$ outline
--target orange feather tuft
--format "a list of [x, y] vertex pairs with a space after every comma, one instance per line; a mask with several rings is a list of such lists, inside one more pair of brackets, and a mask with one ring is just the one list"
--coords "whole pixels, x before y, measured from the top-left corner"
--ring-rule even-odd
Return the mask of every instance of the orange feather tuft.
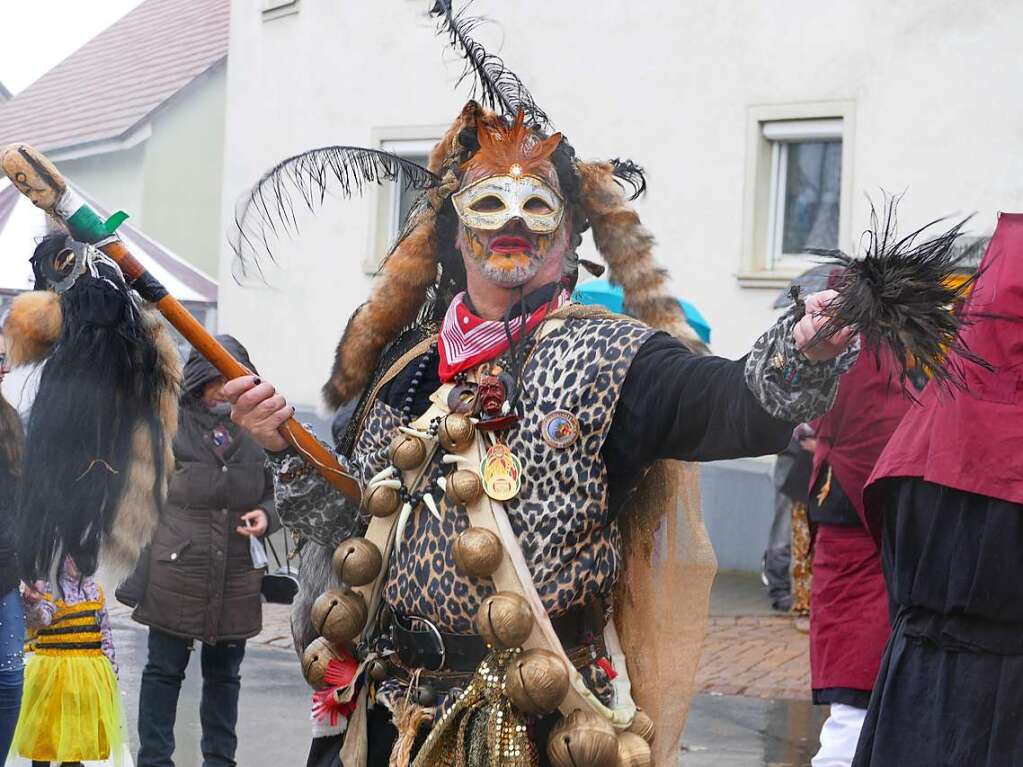
[[477, 136], [481, 148], [461, 166], [465, 173], [483, 171], [483, 177], [497, 175], [530, 175], [544, 177], [555, 172], [549, 158], [561, 141], [563, 135], [556, 133], [547, 138], [541, 138], [524, 124], [524, 114], [520, 109], [510, 129], [500, 120], [486, 121], [481, 119], [477, 125]]

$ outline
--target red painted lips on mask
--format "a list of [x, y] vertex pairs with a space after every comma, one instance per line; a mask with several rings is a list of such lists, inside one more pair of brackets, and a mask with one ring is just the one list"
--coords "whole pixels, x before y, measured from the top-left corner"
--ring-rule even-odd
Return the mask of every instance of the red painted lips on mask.
[[497, 253], [518, 253], [532, 250], [532, 246], [525, 238], [520, 236], [503, 235], [494, 239], [490, 244], [490, 251]]

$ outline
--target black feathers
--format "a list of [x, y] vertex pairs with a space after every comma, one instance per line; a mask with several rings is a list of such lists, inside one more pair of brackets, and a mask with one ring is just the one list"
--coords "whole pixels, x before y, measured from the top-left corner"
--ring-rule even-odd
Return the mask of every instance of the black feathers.
[[644, 169], [631, 160], [615, 158], [611, 160], [613, 176], [631, 189], [628, 199], [633, 202], [647, 191], [647, 186]]
[[292, 234], [297, 231], [296, 207], [301, 205], [312, 211], [337, 190], [345, 198], [362, 194], [367, 184], [376, 184], [386, 181], [398, 181], [406, 188], [425, 189], [440, 185], [441, 179], [420, 165], [397, 155], [376, 149], [346, 146], [330, 146], [314, 149], [285, 159], [265, 173], [241, 202], [236, 213], [236, 229], [233, 247], [237, 256], [236, 267], [237, 276], [246, 276], [249, 257], [257, 258], [256, 265], [258, 270], [258, 253], [264, 252], [273, 259], [271, 244], [283, 231]]
[[870, 231], [865, 233], [866, 251], [862, 258], [853, 258], [839, 251], [811, 250], [815, 254], [826, 256], [845, 269], [835, 287], [840, 296], [830, 304], [828, 321], [818, 334], [828, 339], [847, 326], [861, 335], [865, 352], [877, 355], [882, 346], [889, 348], [901, 365], [903, 389], [912, 393], [907, 386], [909, 368], [915, 367], [923, 371], [940, 386], [965, 389], [963, 364], [977, 364], [991, 369], [986, 362], [963, 345], [960, 334], [965, 321], [959, 308], [979, 275], [964, 276], [960, 265], [963, 253], [955, 247], [967, 218], [931, 239], [923, 239], [924, 233], [940, 221], [934, 221], [902, 237], [897, 236], [896, 198], [886, 199], [883, 220], [872, 206]]
[[[47, 577], [57, 556], [69, 553], [85, 575], [94, 573], [103, 536], [111, 531], [134, 459], [155, 460], [152, 493], [159, 508], [165, 468], [162, 464], [165, 436], [158, 415], [158, 393], [166, 388], [156, 346], [116, 269], [103, 265], [98, 276], [86, 273], [61, 296], [64, 329], [43, 366], [27, 429], [23, 476], [17, 506], [17, 536], [22, 577], [27, 581]], [[137, 432], [142, 444], [150, 445], [153, 459], [147, 459], [141, 445], [133, 445]]]
[[472, 76], [473, 83], [472, 95], [484, 105], [508, 117], [513, 117], [521, 110], [524, 114], [526, 124], [545, 132], [549, 132], [550, 122], [548, 115], [538, 106], [518, 76], [508, 69], [501, 58], [488, 52], [471, 35], [486, 19], [468, 16], [465, 8], [455, 15], [451, 0], [436, 0], [430, 12], [431, 16], [440, 17], [438, 32], [449, 37], [451, 44], [465, 60], [465, 68], [459, 83]]

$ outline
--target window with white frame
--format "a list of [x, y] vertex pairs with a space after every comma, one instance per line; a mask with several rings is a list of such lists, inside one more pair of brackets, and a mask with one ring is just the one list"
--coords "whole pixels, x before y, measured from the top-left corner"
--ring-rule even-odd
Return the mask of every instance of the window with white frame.
[[[404, 183], [404, 179], [400, 178], [389, 184], [390, 188], [384, 190], [389, 201], [388, 212], [387, 236], [391, 242], [398, 234], [413, 204], [422, 192], [418, 189], [408, 189]], [[382, 149], [423, 166], [427, 164], [430, 152], [437, 140], [403, 140], [383, 142]]]
[[[402, 178], [395, 181], [382, 183], [376, 191], [370, 246], [361, 264], [366, 274], [376, 274], [386, 254], [400, 232], [410, 210], [422, 191], [417, 189], [406, 189]], [[438, 138], [387, 138], [375, 137], [373, 144], [386, 151], [425, 166], [430, 153], [437, 142]], [[403, 135], [430, 135], [435, 129], [438, 136], [445, 128], [437, 128], [421, 134], [421, 129], [387, 129], [387, 133]]]
[[765, 265], [769, 271], [805, 267], [807, 250], [812, 248], [833, 249], [838, 247], [840, 226], [840, 204], [842, 187], [843, 123], [842, 118], [768, 121], [761, 124], [763, 138], [769, 143], [771, 153], [766, 242], [767, 256]]

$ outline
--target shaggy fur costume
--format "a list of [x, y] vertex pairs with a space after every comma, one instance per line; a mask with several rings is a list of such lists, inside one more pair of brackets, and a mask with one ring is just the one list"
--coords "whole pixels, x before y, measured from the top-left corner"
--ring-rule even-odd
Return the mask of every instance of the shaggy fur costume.
[[155, 396], [159, 423], [163, 433], [161, 457], [155, 454], [148, 427], [144, 424], [137, 425], [132, 436], [132, 459], [120, 502], [115, 512], [114, 523], [109, 533], [103, 540], [100, 552], [101, 579], [109, 583], [120, 583], [131, 573], [143, 548], [149, 543], [157, 527], [160, 509], [165, 498], [174, 461], [172, 443], [178, 427], [178, 405], [181, 383], [181, 358], [171, 332], [156, 309], [147, 309], [142, 313], [143, 326], [153, 339], [157, 354], [157, 369], [153, 379], [163, 382]]
[[45, 362], [28, 427], [23, 484], [18, 503], [20, 563], [25, 579], [47, 577], [53, 560], [63, 552], [71, 553], [84, 573], [93, 574], [101, 556], [105, 575], [115, 582], [130, 572], [155, 529], [173, 459], [170, 446], [176, 427], [181, 362], [174, 341], [156, 311], [131, 308], [122, 284], [118, 294], [124, 302], [109, 325], [80, 319], [108, 311], [91, 302], [99, 297], [80, 295], [78, 284], [62, 296], [39, 290], [17, 297], [3, 327], [14, 364], [20, 365]]
[[4, 326], [4, 333], [7, 339], [8, 354], [12, 366], [20, 366], [34, 363], [43, 359], [60, 336], [63, 320], [63, 316], [59, 296], [55, 293], [47, 291], [33, 291], [20, 294], [14, 299]]

